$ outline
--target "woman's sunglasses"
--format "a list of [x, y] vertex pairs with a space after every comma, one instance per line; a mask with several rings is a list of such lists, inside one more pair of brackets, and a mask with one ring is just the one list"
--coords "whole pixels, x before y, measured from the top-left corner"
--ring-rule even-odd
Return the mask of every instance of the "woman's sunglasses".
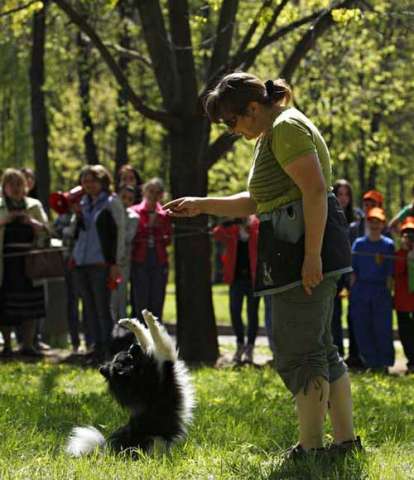
[[226, 118], [222, 118], [221, 121], [221, 123], [225, 124], [229, 129], [233, 129], [236, 127], [238, 120], [238, 119], [237, 115], [233, 115]]

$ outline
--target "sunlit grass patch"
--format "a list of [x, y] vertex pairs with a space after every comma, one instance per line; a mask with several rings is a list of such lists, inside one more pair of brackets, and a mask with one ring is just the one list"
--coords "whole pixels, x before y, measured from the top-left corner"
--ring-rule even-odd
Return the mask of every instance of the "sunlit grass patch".
[[[95, 425], [107, 436], [128, 417], [107, 394], [103, 379], [96, 370], [88, 370], [66, 365], [8, 363], [2, 366], [0, 373], [0, 478], [18, 480], [29, 479], [204, 479], [208, 480], [249, 479], [380, 479], [414, 479], [414, 429], [412, 419], [414, 408], [414, 384], [410, 377], [386, 377], [378, 375], [362, 374], [352, 376], [355, 405], [355, 420], [357, 431], [362, 437], [366, 452], [340, 461], [310, 460], [298, 465], [287, 465], [283, 460], [283, 451], [296, 441], [296, 421], [292, 399], [275, 373], [269, 368], [258, 369], [247, 367], [239, 370], [204, 368], [192, 371], [198, 401], [194, 421], [187, 439], [167, 453], [160, 452], [153, 456], [143, 456], [135, 462], [126, 457], [115, 457], [103, 451], [82, 459], [68, 458], [64, 452], [65, 441], [73, 425]], [[326, 439], [330, 439], [330, 431], [328, 427]]]

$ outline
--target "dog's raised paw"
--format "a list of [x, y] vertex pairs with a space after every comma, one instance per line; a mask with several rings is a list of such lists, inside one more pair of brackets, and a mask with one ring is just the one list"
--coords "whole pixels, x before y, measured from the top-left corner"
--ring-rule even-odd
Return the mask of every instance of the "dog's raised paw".
[[148, 352], [152, 349], [153, 345], [153, 341], [149, 332], [147, 328], [140, 322], [136, 319], [125, 318], [118, 321], [118, 324], [126, 328], [132, 332], [135, 336], [138, 342], [144, 350]]
[[134, 331], [138, 326], [139, 328], [139, 323], [136, 319], [124, 318], [125, 319], [120, 319], [118, 322], [119, 325], [124, 327], [132, 331]]
[[145, 309], [141, 312], [144, 318], [148, 325], [153, 325], [157, 323], [158, 318], [154, 316], [151, 312]]

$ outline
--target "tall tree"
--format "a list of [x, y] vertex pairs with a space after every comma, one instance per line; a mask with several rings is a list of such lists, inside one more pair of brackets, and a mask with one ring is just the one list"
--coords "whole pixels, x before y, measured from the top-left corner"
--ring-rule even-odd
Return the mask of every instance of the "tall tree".
[[76, 40], [78, 48], [77, 66], [79, 81], [79, 93], [81, 104], [81, 118], [84, 131], [83, 137], [84, 141], [86, 159], [88, 164], [98, 164], [99, 162], [98, 152], [95, 140], [94, 132], [95, 128], [91, 113], [91, 93], [90, 95], [92, 73], [91, 62], [91, 52], [92, 48], [89, 42], [84, 38], [84, 34], [79, 30], [76, 35]]
[[50, 172], [48, 150], [48, 125], [44, 94], [45, 74], [44, 58], [45, 54], [46, 28], [46, 18], [48, 1], [44, 1], [44, 8], [33, 15], [32, 38], [32, 47], [30, 71], [31, 100], [33, 148], [37, 181], [37, 187], [39, 198], [44, 205], [47, 206], [50, 186]]
[[[170, 158], [170, 180], [172, 195], [176, 197], [187, 195], [207, 195], [208, 171], [233, 145], [238, 136], [225, 133], [212, 140], [211, 127], [202, 110], [201, 102], [203, 93], [214, 84], [219, 76], [239, 68], [250, 69], [267, 46], [283, 41], [289, 34], [299, 32], [298, 40], [292, 51], [287, 57], [281, 71], [290, 79], [303, 58], [334, 22], [332, 12], [337, 9], [346, 9], [359, 4], [358, 0], [335, 1], [327, 8], [307, 10], [307, 14], [278, 27], [278, 23], [287, 5], [292, 6], [292, 12], [298, 12], [297, 2], [292, 0], [263, 0], [257, 7], [257, 11], [238, 45], [233, 45], [235, 26], [239, 12], [239, 0], [222, 0], [220, 7], [215, 37], [211, 43], [210, 62], [206, 77], [197, 72], [197, 50], [194, 46], [190, 20], [191, 12], [187, 0], [168, 0], [166, 8], [157, 0], [136, 0], [142, 33], [153, 70], [154, 80], [158, 86], [162, 105], [157, 108], [149, 107], [143, 100], [142, 93], [135, 90], [101, 37], [83, 18], [70, 0], [53, 0], [88, 37], [99, 51], [121, 87], [125, 89], [132, 106], [144, 116], [161, 124], [168, 132]], [[175, 240], [175, 259], [177, 314], [177, 338], [181, 355], [188, 361], [214, 362], [218, 354], [218, 349], [210, 282], [210, 243], [207, 235], [200, 234], [191, 236], [178, 235]], [[207, 228], [207, 217], [201, 217], [181, 221], [177, 224], [201, 232]]]
[[[117, 102], [118, 106], [116, 132], [115, 170], [115, 177], [120, 167], [128, 162], [128, 137], [129, 127], [128, 104], [128, 95], [125, 87], [119, 87]], [[118, 8], [121, 21], [121, 30], [119, 43], [121, 48], [129, 52], [131, 45], [128, 22], [131, 15], [131, 9], [130, 0], [120, 0], [118, 4]], [[120, 53], [119, 60], [119, 67], [127, 79], [128, 77], [128, 66], [130, 61], [129, 56], [125, 53]]]

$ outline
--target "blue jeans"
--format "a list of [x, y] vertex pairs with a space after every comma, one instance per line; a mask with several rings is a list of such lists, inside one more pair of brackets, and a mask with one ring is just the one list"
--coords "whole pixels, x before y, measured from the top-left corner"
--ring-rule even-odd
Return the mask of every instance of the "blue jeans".
[[242, 319], [242, 309], [244, 297], [247, 297], [247, 315], [248, 319], [247, 336], [247, 343], [251, 345], [255, 344], [258, 328], [258, 313], [259, 297], [254, 297], [250, 279], [235, 279], [233, 283], [230, 287], [229, 296], [230, 294], [230, 308], [231, 320], [238, 344], [244, 344], [245, 340], [244, 327]]
[[132, 262], [131, 267], [131, 276], [134, 299], [134, 304], [137, 317], [142, 320], [141, 310], [146, 309], [153, 313], [161, 323], [168, 275], [168, 264], [159, 264], [156, 254], [155, 248], [148, 248], [146, 259], [144, 263]]
[[375, 368], [389, 366], [393, 366], [395, 356], [393, 343], [392, 320], [392, 297], [385, 285], [378, 285], [357, 281], [352, 289], [351, 296], [351, 312], [354, 323], [356, 339], [358, 344], [360, 354], [364, 362], [367, 367]]
[[107, 286], [109, 268], [105, 266], [81, 266], [76, 268], [74, 272], [77, 283], [78, 292], [82, 300], [87, 313], [88, 329], [92, 336], [93, 341], [95, 345], [95, 349], [98, 354], [104, 354], [109, 351], [113, 321], [110, 308], [110, 303], [111, 293]]

